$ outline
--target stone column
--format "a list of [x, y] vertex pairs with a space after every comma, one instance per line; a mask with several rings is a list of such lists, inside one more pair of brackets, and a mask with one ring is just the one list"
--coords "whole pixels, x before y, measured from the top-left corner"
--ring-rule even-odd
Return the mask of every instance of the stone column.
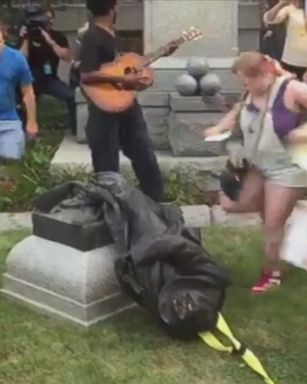
[[171, 57], [159, 59], [153, 66], [156, 70], [156, 78], [154, 89], [165, 91], [172, 91], [176, 77], [185, 69], [187, 58], [193, 56], [204, 57], [208, 58], [212, 71], [216, 72], [222, 79], [223, 83], [223, 88], [227, 91], [232, 91], [236, 89], [237, 85], [233, 77], [229, 75], [229, 70], [232, 64], [234, 58], [238, 52], [238, 0], [144, 0], [144, 48], [146, 53], [150, 52], [161, 45], [178, 36], [182, 31], [190, 26], [197, 26], [202, 30], [204, 37], [197, 41], [187, 43], [183, 46]]

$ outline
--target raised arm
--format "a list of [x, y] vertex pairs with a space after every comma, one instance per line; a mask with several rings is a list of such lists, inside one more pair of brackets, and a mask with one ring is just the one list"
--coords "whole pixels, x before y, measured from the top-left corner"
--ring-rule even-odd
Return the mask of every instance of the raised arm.
[[263, 21], [265, 25], [276, 24], [280, 24], [285, 23], [287, 19], [289, 14], [289, 1], [285, 0], [280, 0], [276, 5], [271, 8], [271, 9], [264, 13], [263, 17]]
[[46, 42], [50, 45], [54, 52], [58, 57], [60, 59], [67, 62], [70, 62], [72, 58], [71, 52], [69, 46], [68, 40], [64, 34], [60, 34], [58, 37], [59, 41], [57, 41], [53, 40], [48, 32], [42, 29], [41, 28], [41, 33]]
[[29, 43], [28, 39], [24, 39], [22, 42], [21, 47], [20, 45], [20, 50], [25, 56], [26, 57], [28, 58], [29, 56]]
[[20, 48], [19, 48], [22, 53], [28, 58], [29, 56], [29, 41], [27, 28], [24, 26], [23, 25], [20, 31], [20, 35], [21, 43]]

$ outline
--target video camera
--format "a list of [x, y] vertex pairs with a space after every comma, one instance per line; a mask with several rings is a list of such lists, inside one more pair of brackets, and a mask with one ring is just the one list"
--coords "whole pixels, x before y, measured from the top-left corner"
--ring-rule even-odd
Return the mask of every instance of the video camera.
[[48, 23], [49, 23], [49, 19], [44, 9], [36, 5], [30, 5], [25, 8], [25, 21], [24, 25], [26, 26], [29, 33], [30, 34], [36, 33], [40, 31], [40, 29], [45, 29]]

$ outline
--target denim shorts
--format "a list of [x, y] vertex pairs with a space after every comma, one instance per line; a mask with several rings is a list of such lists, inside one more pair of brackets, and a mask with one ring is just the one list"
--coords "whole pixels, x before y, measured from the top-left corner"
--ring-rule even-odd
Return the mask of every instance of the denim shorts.
[[5, 121], [0, 121], [0, 158], [18, 160], [22, 158], [24, 154], [25, 150], [25, 136], [24, 132], [22, 128], [22, 122], [18, 120], [14, 120], [10, 121], [9, 120]]
[[260, 155], [255, 163], [256, 168], [261, 172], [265, 179], [275, 184], [290, 188], [307, 188], [307, 172], [296, 165], [292, 163], [291, 158], [288, 153], [274, 154], [270, 154], [260, 153]]

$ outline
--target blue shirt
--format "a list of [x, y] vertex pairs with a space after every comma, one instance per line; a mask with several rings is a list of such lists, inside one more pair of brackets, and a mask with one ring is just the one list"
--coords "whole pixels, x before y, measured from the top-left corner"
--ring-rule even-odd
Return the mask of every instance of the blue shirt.
[[16, 110], [15, 92], [17, 87], [31, 85], [33, 81], [32, 75], [25, 57], [21, 52], [15, 49], [5, 46], [4, 48], [0, 53], [0, 121], [11, 120], [20, 120]]

